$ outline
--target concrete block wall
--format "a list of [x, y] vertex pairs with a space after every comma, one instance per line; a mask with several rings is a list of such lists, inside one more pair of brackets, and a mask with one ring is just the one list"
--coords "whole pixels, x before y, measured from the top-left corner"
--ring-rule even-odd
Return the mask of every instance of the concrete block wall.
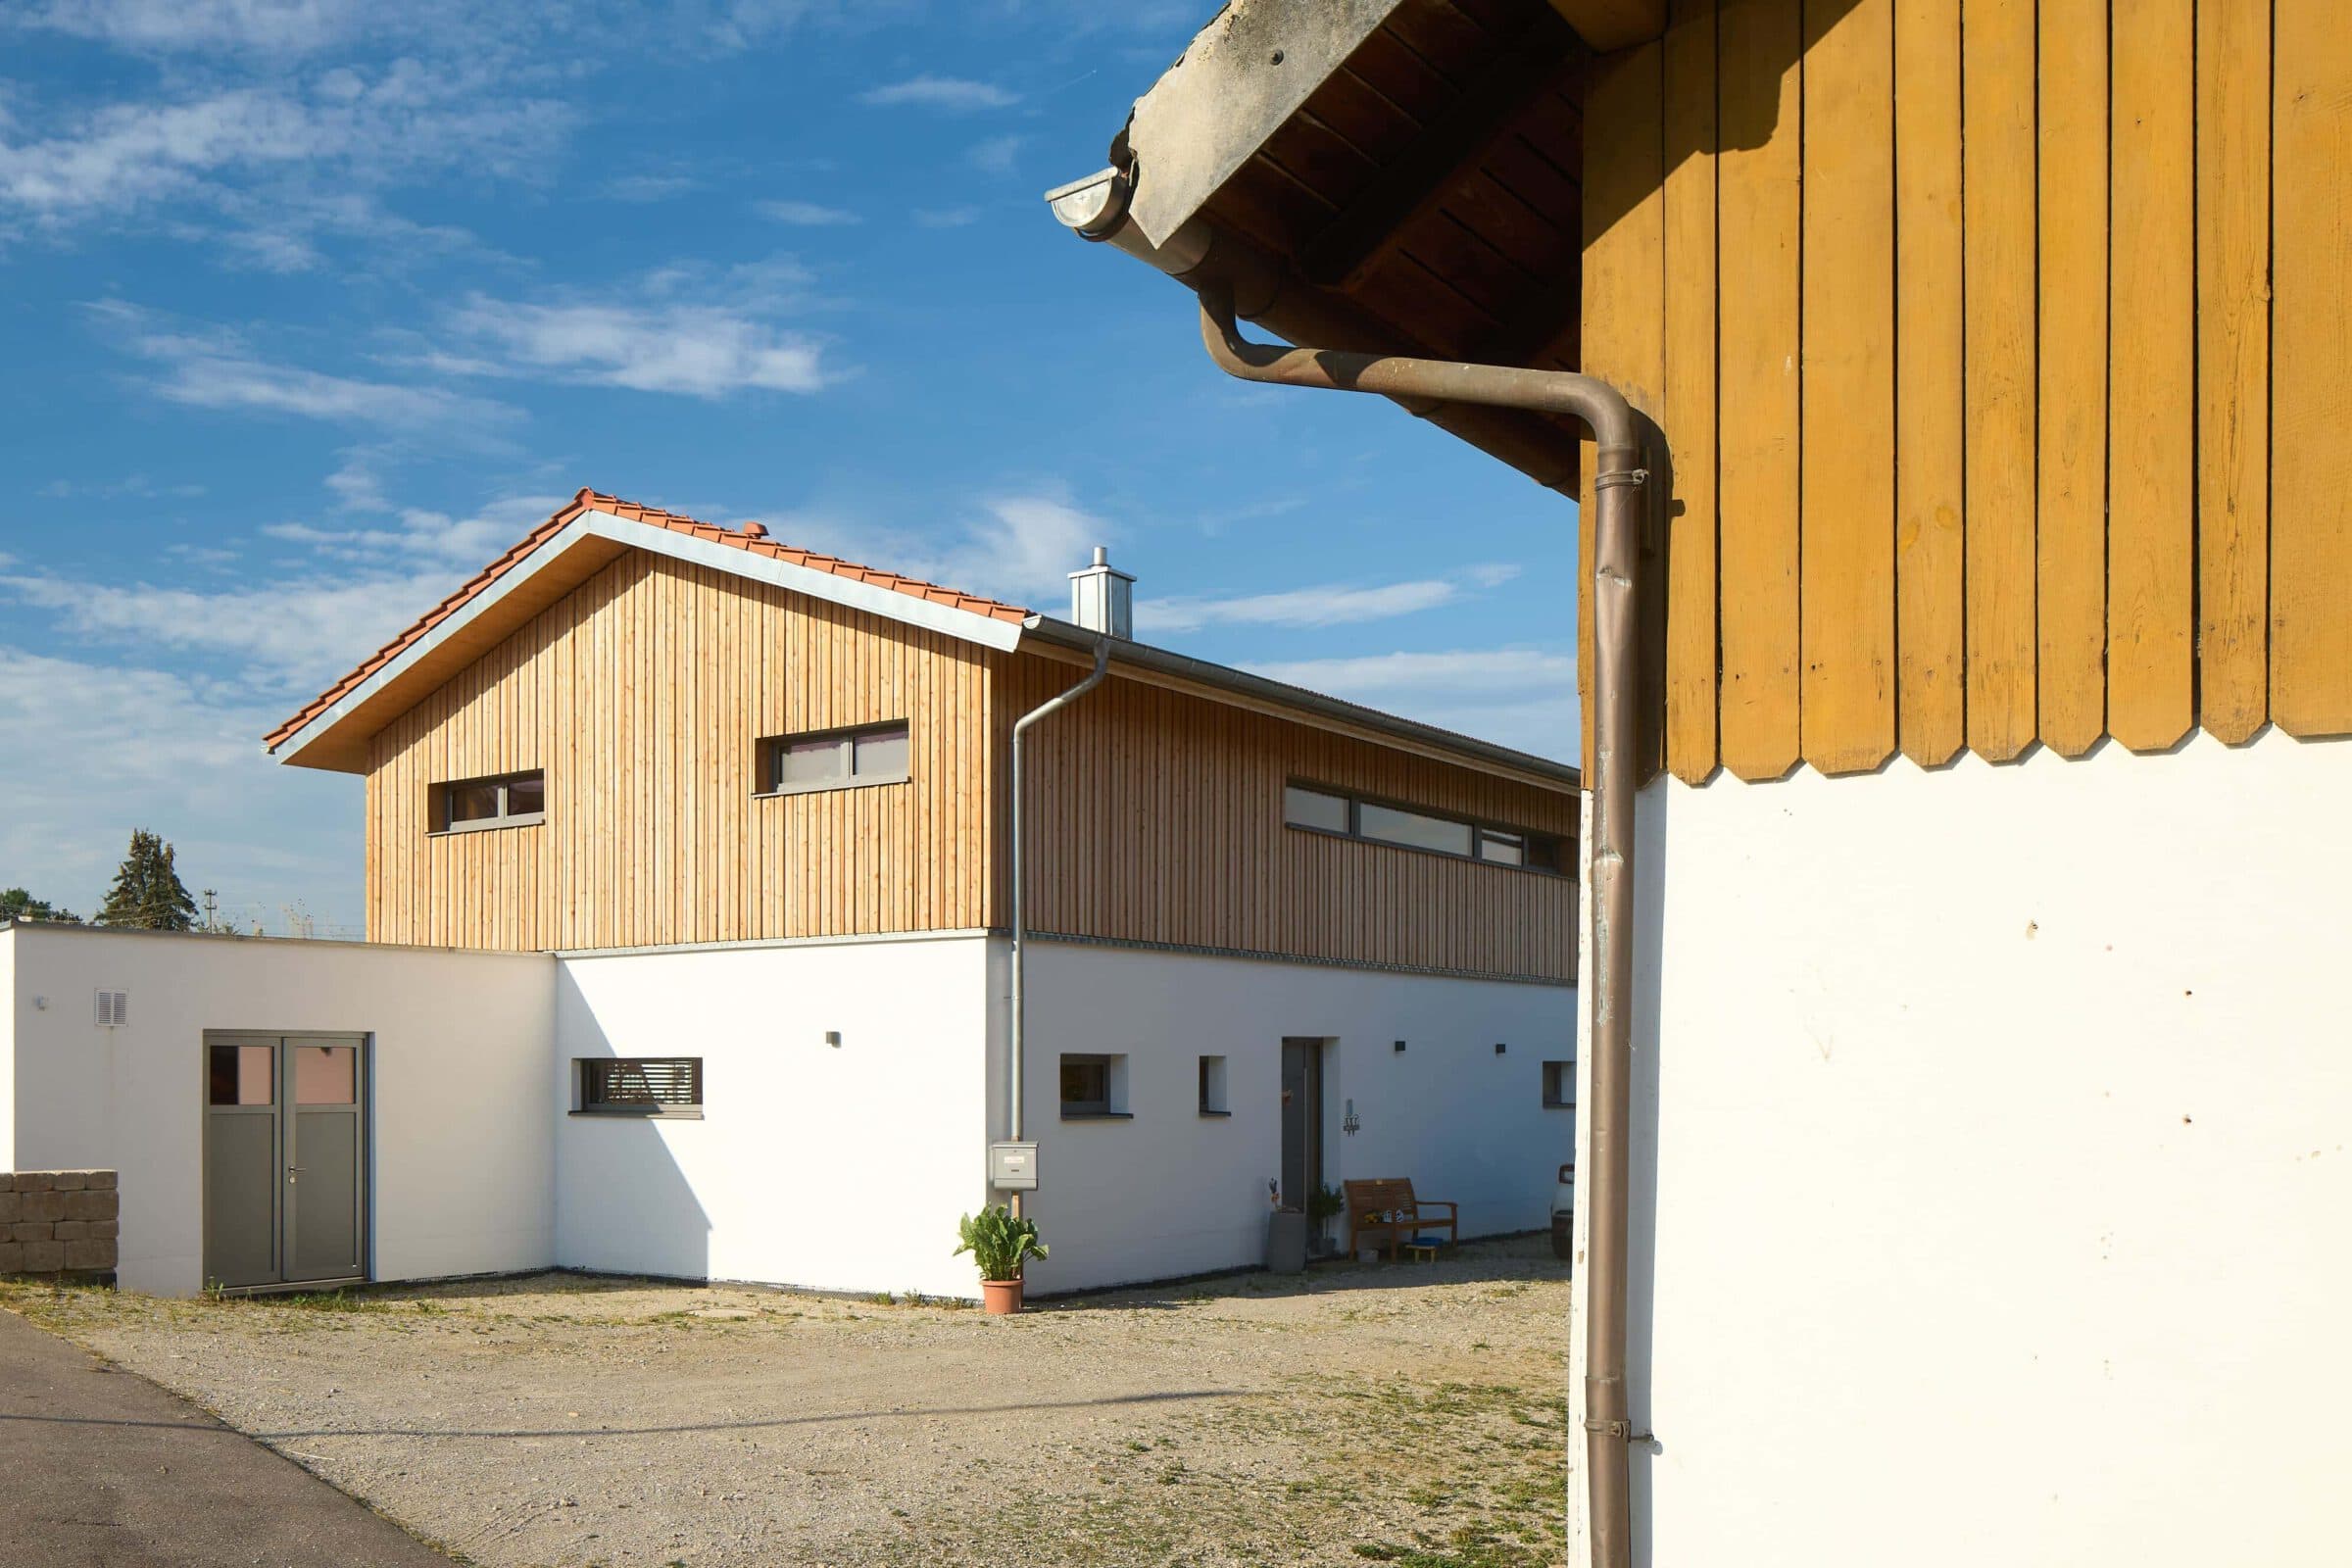
[[110, 1273], [117, 1268], [120, 1232], [118, 1175], [113, 1169], [40, 1172], [0, 1172], [0, 1274]]

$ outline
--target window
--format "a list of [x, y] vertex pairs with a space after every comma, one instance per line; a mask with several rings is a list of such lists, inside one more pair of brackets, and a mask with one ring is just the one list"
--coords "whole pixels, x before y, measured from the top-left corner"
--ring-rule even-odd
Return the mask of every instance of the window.
[[1284, 818], [1287, 826], [1554, 874], [1570, 871], [1569, 841], [1556, 836], [1525, 831], [1360, 798], [1312, 786], [1291, 783], [1284, 791]]
[[1575, 1109], [1575, 1062], [1571, 1060], [1546, 1060], [1542, 1063], [1543, 1105], [1547, 1108]]
[[1201, 1055], [1199, 1059], [1199, 1114], [1202, 1116], [1229, 1116], [1226, 1084], [1227, 1058], [1222, 1055]]
[[703, 1058], [575, 1058], [576, 1114], [700, 1118], [703, 1107]]
[[1126, 1118], [1126, 1057], [1122, 1055], [1064, 1054], [1059, 1057], [1060, 1115], [1065, 1119]]
[[1350, 832], [1349, 802], [1346, 797], [1293, 785], [1285, 789], [1286, 821], [1288, 825], [1343, 834]]
[[434, 813], [435, 831], [453, 832], [537, 824], [545, 818], [545, 785], [543, 769], [486, 778], [446, 783], [435, 786]]
[[908, 723], [902, 721], [890, 724], [762, 740], [759, 794], [784, 794], [901, 782], [908, 777], [910, 747]]

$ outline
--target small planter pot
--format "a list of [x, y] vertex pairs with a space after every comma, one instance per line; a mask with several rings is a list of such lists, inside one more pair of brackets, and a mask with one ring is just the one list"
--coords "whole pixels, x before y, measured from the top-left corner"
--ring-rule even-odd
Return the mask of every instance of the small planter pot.
[[989, 1315], [1009, 1315], [1019, 1313], [1023, 1307], [1024, 1283], [1020, 1278], [1009, 1280], [982, 1280], [982, 1289], [984, 1312]]

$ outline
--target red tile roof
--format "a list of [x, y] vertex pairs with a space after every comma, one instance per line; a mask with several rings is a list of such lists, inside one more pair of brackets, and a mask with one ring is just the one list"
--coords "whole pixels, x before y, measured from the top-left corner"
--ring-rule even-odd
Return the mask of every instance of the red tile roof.
[[399, 635], [265, 737], [266, 747], [275, 749], [541, 547], [583, 513], [593, 511], [680, 533], [914, 597], [928, 602], [1018, 625], [1033, 613], [1022, 608], [768, 540], [761, 525], [747, 522], [740, 531], [628, 502], [584, 487], [564, 506]]

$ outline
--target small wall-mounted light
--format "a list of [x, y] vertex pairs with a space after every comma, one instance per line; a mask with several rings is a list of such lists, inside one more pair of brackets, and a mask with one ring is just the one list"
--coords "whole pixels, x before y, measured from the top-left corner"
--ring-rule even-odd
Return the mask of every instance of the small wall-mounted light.
[[1400, 1039], [1395, 1041], [1393, 1049], [1396, 1054], [1401, 1054], [1405, 1052], [1407, 1048], [1407, 1041]]
[[47, 1010], [49, 1004], [49, 999], [45, 996], [35, 996], [32, 1002], [36, 1010]]
[[1504, 1054], [1506, 1051], [1506, 1044], [1501, 1042], [1496, 1042], [1494, 1048], [1494, 1054], [1498, 1055]]
[[1347, 1102], [1342, 1126], [1345, 1133], [1351, 1135], [1359, 1130], [1360, 1124], [1351, 1098]]
[[840, 1031], [836, 1030], [825, 1031], [823, 1039], [826, 1046], [838, 1049], [842, 1044], [842, 1036]]

